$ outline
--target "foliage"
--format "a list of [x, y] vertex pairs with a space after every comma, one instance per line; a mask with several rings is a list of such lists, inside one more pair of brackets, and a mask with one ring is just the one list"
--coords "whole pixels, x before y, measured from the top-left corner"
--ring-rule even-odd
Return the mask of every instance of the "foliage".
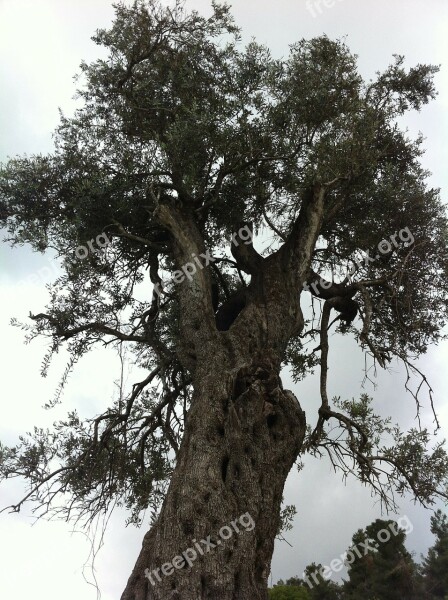
[[[281, 579], [270, 592], [270, 598], [306, 598], [310, 600], [378, 600], [424, 600], [444, 599], [448, 596], [447, 569], [448, 551], [448, 518], [439, 508], [431, 518], [431, 531], [436, 537], [435, 543], [429, 550], [421, 565], [416, 564], [405, 546], [406, 534], [396, 521], [377, 519], [364, 529], [360, 529], [352, 536], [352, 544], [346, 553], [346, 563], [349, 577], [342, 587], [322, 576], [322, 565], [313, 563], [307, 566], [304, 573], [304, 578], [292, 577], [285, 582]], [[289, 586], [293, 591], [290, 596], [286, 590]], [[306, 595], [296, 597], [297, 590]]]
[[[385, 600], [420, 599], [422, 591], [418, 577], [418, 569], [411, 556], [404, 546], [406, 535], [404, 531], [398, 528], [396, 522], [377, 519], [363, 530], [358, 530], [353, 536], [351, 549], [354, 559], [348, 567], [349, 580], [346, 584], [344, 593], [347, 600], [354, 600], [361, 597], [371, 600], [378, 598]], [[383, 531], [388, 532], [389, 535], [384, 537]], [[353, 549], [358, 548], [358, 553]]]
[[[373, 412], [373, 399], [363, 393], [358, 401], [333, 398], [333, 406], [341, 411], [342, 417], [339, 427], [323, 434], [317, 449], [311, 449], [312, 453], [321, 456], [325, 450], [330, 454], [334, 469], [357, 475], [361, 481], [366, 482], [376, 491], [386, 504], [392, 500], [395, 492], [402, 496], [410, 488], [422, 502], [432, 503], [431, 494], [437, 481], [443, 480], [444, 476], [448, 469], [448, 459], [441, 440], [431, 448], [430, 443], [432, 435], [425, 429], [413, 428], [405, 434], [396, 423], [394, 426], [389, 418], [383, 418]], [[357, 455], [358, 459], [355, 469], [349, 464], [352, 460], [353, 454]], [[344, 429], [343, 418], [349, 418], [350, 426]], [[310, 440], [313, 434], [309, 428]]]
[[273, 588], [269, 589], [269, 600], [310, 600], [310, 596], [306, 589], [302, 587], [287, 585], [277, 585]]
[[[193, 392], [191, 344], [185, 332], [187, 286], [163, 284], [180, 267], [176, 250], [180, 237], [186, 245], [194, 238], [215, 260], [204, 276], [204, 282], [218, 281], [221, 307], [251, 282], [241, 258], [229, 255], [229, 239], [244, 221], [258, 232], [264, 260], [293, 241], [300, 217], [319, 189], [324, 195], [324, 215], [305, 277], [309, 284], [329, 276], [329, 288], [309, 289], [323, 309], [315, 311], [305, 330], [291, 335], [282, 361], [300, 378], [320, 364], [322, 403], [317, 427], [310, 433], [305, 450], [327, 453], [343, 469], [372, 484], [386, 503], [395, 485], [400, 493], [410, 491], [424, 504], [446, 494], [447, 458], [440, 444], [428, 453], [429, 432], [414, 430], [404, 436], [374, 415], [367, 400], [339, 403], [341, 413], [331, 409], [326, 390], [329, 313], [349, 298], [360, 320], [339, 327], [338, 332], [353, 335], [372, 364], [386, 368], [396, 357], [426, 385], [427, 381], [412, 362], [441, 339], [447, 312], [447, 220], [438, 190], [427, 187], [427, 172], [422, 168], [423, 138], [411, 139], [400, 127], [400, 117], [408, 110], [419, 110], [436, 95], [432, 78], [438, 67], [422, 65], [406, 70], [401, 56], [373, 81], [362, 81], [354, 56], [343, 42], [321, 37], [292, 44], [288, 57], [276, 60], [265, 47], [253, 41], [243, 48], [228, 6], [213, 3], [210, 17], [186, 12], [179, 1], [170, 9], [153, 0], [136, 0], [129, 6], [118, 4], [112, 27], [98, 31], [93, 40], [108, 51], [106, 58], [81, 66], [78, 95], [83, 104], [72, 117], [61, 115], [52, 155], [14, 158], [0, 168], [0, 216], [12, 244], [30, 244], [35, 251], [56, 250], [65, 271], [52, 287], [47, 311], [31, 316], [26, 339], [45, 336], [50, 349], [42, 364], [44, 376], [52, 356], [65, 346], [71, 355], [70, 368], [95, 345], [130, 346], [133, 365], [144, 370], [146, 377], [122, 394], [103, 413], [82, 422], [74, 412], [51, 432], [35, 430], [15, 447], [1, 450], [0, 478], [26, 477], [32, 498], [46, 511], [54, 507], [59, 493], [69, 493], [73, 499], [56, 510], [66, 518], [75, 510], [88, 519], [118, 502], [130, 508], [135, 522], [142, 507], [160, 504], [178, 452]], [[73, 250], [104, 231], [113, 241], [105, 250], [78, 261]], [[399, 243], [376, 260], [368, 256], [383, 239], [408, 227], [414, 241]], [[172, 234], [162, 215], [174, 210], [195, 225], [192, 237]], [[333, 423], [347, 435], [344, 443], [333, 437], [324, 424]], [[311, 299], [308, 292], [290, 288], [281, 294]], [[382, 435], [392, 437], [393, 446], [383, 447]], [[212, 294], [209, 288], [202, 289], [204, 299]], [[381, 447], [381, 457], [370, 456]]]
[[296, 507], [293, 505], [287, 505], [282, 508], [280, 516], [280, 531], [290, 531], [293, 526], [293, 522], [294, 518], [297, 513]]
[[339, 585], [332, 581], [322, 576], [322, 565], [313, 563], [305, 567], [304, 579], [308, 587], [310, 587], [309, 594], [311, 600], [339, 600], [342, 596], [342, 591]]
[[448, 595], [448, 516], [439, 509], [434, 514], [431, 518], [431, 532], [436, 536], [436, 540], [433, 546], [428, 550], [428, 554], [423, 561], [423, 571], [426, 593], [425, 598], [432, 599], [440, 598], [445, 599]]

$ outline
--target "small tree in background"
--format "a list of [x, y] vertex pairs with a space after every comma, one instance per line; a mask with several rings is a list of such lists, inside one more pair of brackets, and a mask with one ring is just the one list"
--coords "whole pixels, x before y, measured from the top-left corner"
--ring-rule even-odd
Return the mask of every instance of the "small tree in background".
[[436, 536], [436, 540], [434, 544], [429, 550], [427, 556], [423, 560], [423, 572], [427, 599], [441, 599], [445, 600], [448, 596], [448, 517], [439, 508], [431, 518], [431, 532]]
[[357, 600], [361, 598], [368, 600], [419, 600], [422, 596], [422, 588], [417, 566], [405, 546], [406, 533], [398, 527], [394, 521], [377, 519], [363, 530], [359, 530], [353, 535], [352, 544], [348, 551], [348, 572], [349, 578], [344, 587], [344, 597], [348, 600]]
[[270, 589], [268, 595], [270, 600], [311, 600], [311, 597], [308, 592], [304, 587], [293, 585], [283, 585], [279, 583], [274, 588]]
[[342, 590], [338, 584], [323, 576], [324, 571], [321, 564], [312, 563], [305, 568], [304, 575], [304, 581], [303, 585], [309, 592], [310, 600], [340, 600], [342, 597]]

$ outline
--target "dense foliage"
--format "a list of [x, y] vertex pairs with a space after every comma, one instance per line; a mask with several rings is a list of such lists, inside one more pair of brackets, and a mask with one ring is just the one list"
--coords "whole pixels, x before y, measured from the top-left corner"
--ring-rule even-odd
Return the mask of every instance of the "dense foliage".
[[[95, 345], [129, 346], [133, 364], [146, 372], [144, 379], [122, 394], [101, 414], [83, 422], [74, 411], [52, 431], [35, 430], [14, 448], [0, 447], [0, 477], [25, 477], [30, 485], [30, 497], [46, 511], [58, 497], [53, 491], [70, 494], [73, 502], [57, 509], [66, 517], [75, 509], [89, 520], [116, 502], [129, 508], [136, 522], [143, 508], [160, 506], [181, 443], [192, 396], [195, 359], [184, 325], [186, 288], [171, 279], [178, 266], [175, 249], [184, 239], [173, 223], [168, 227], [167, 211], [178, 211], [193, 222], [198, 243], [214, 258], [206, 273], [207, 294], [215, 293], [217, 314], [243, 290], [250, 289], [250, 262], [229, 252], [229, 240], [243, 223], [249, 224], [265, 262], [293, 238], [298, 217], [317, 190], [324, 192], [324, 214], [307, 277], [309, 284], [327, 278], [330, 286], [298, 290], [315, 308], [302, 333], [291, 336], [282, 361], [300, 378], [320, 364], [322, 405], [316, 407], [317, 427], [309, 430], [304, 450], [327, 454], [337, 467], [373, 485], [385, 502], [393, 502], [393, 491], [411, 492], [425, 504], [445, 493], [448, 459], [440, 444], [431, 449], [429, 431], [414, 430], [405, 435], [373, 412], [371, 399], [328, 401], [326, 386], [329, 313], [334, 308], [342, 318], [338, 333], [354, 335], [372, 365], [386, 367], [397, 358], [426, 385], [413, 361], [441, 338], [447, 310], [447, 221], [438, 190], [426, 186], [427, 172], [420, 166], [423, 138], [412, 139], [400, 127], [400, 118], [409, 110], [419, 110], [436, 95], [432, 79], [438, 68], [421, 64], [407, 70], [401, 55], [373, 81], [364, 81], [346, 44], [323, 37], [296, 42], [285, 59], [273, 58], [267, 48], [253, 41], [244, 48], [227, 6], [214, 3], [209, 18], [186, 12], [179, 2], [170, 10], [151, 0], [137, 0], [131, 5], [117, 4], [114, 25], [95, 34], [94, 41], [109, 52], [106, 58], [81, 66], [79, 97], [83, 104], [72, 117], [62, 115], [52, 155], [13, 158], [0, 169], [0, 216], [12, 244], [29, 244], [37, 251], [55, 250], [65, 272], [52, 286], [49, 307], [24, 326], [30, 339], [45, 335], [51, 344], [41, 370], [45, 376], [52, 355], [65, 346], [72, 356], [62, 383], [75, 363]], [[81, 261], [74, 250], [103, 233], [112, 241], [102, 252], [91, 252]], [[380, 242], [405, 229], [408, 235], [374, 258]]]
[[[313, 563], [306, 567], [303, 578], [293, 577], [284, 582], [280, 580], [269, 592], [270, 600], [294, 599], [315, 600], [433, 600], [440, 599], [445, 600], [448, 596], [447, 566], [448, 554], [448, 524], [447, 515], [439, 509], [431, 516], [431, 531], [436, 537], [435, 543], [428, 551], [421, 564], [417, 564], [405, 546], [407, 531], [400, 526], [400, 521], [377, 519], [364, 529], [357, 530], [352, 538], [352, 544], [345, 554], [345, 564], [348, 576], [339, 584], [332, 581], [336, 574], [329, 568]], [[406, 518], [407, 526], [411, 523]]]
[[448, 516], [440, 510], [437, 510], [435, 514], [431, 517], [431, 531], [436, 537], [435, 544], [430, 548], [426, 557], [423, 561], [423, 572], [426, 594], [425, 598], [429, 600], [441, 599], [445, 600], [448, 596]]

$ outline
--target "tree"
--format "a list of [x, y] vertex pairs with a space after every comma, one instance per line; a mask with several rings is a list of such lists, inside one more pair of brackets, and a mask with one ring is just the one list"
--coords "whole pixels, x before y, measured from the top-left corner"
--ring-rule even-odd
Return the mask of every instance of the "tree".
[[423, 561], [423, 571], [426, 593], [426, 598], [440, 598], [445, 599], [448, 595], [448, 517], [439, 508], [431, 518], [431, 531], [436, 537], [435, 543], [428, 551], [428, 555]]
[[304, 583], [303, 579], [297, 576], [287, 579], [285, 583], [281, 580], [280, 579], [277, 585], [295, 586], [299, 587], [304, 585]]
[[[74, 411], [52, 431], [36, 430], [13, 448], [0, 447], [0, 476], [27, 478], [31, 491], [12, 508], [19, 511], [25, 499], [67, 518], [93, 519], [118, 502], [131, 510], [131, 521], [138, 522], [149, 505], [156, 515], [121, 600], [212, 597], [265, 600], [274, 539], [280, 527], [282, 493], [286, 476], [302, 452], [327, 453], [335, 468], [372, 486], [386, 504], [394, 506], [394, 492], [410, 492], [425, 505], [446, 496], [447, 455], [439, 442], [431, 449], [429, 431], [417, 429], [405, 434], [374, 413], [370, 399], [329, 401], [327, 386], [330, 316], [336, 313], [339, 335], [353, 335], [373, 365], [385, 368], [396, 358], [421, 379], [420, 392], [428, 382], [411, 361], [440, 339], [447, 308], [447, 219], [437, 190], [428, 188], [421, 164], [422, 139], [410, 140], [397, 123], [406, 110], [418, 110], [436, 95], [432, 79], [437, 67], [421, 65], [406, 71], [402, 56], [372, 82], [364, 82], [356, 69], [356, 59], [342, 42], [322, 37], [294, 44], [286, 60], [274, 60], [266, 48], [254, 42], [243, 48], [228, 7], [214, 3], [210, 18], [186, 12], [179, 2], [169, 10], [153, 0], [136, 0], [130, 7], [118, 3], [112, 28], [98, 31], [93, 39], [108, 52], [107, 58], [81, 66], [80, 108], [72, 118], [61, 115], [53, 155], [12, 158], [0, 171], [0, 214], [13, 244], [29, 243], [36, 251], [56, 250], [65, 272], [54, 284], [46, 311], [29, 317], [28, 338], [48, 336], [51, 347], [43, 362], [44, 376], [52, 356], [65, 346], [72, 356], [60, 388], [76, 361], [98, 343], [130, 348], [133, 363], [146, 374], [103, 413], [83, 422]], [[287, 364], [298, 379], [319, 365], [321, 400], [314, 429], [291, 391], [283, 389], [279, 370]], [[59, 493], [71, 495], [71, 503], [57, 506]], [[312, 297], [315, 310], [303, 312], [301, 306]]]
[[294, 585], [279, 585], [279, 584], [270, 589], [268, 594], [269, 600], [310, 600], [310, 596], [306, 589], [302, 587]]
[[353, 535], [352, 544], [347, 554], [349, 580], [345, 584], [344, 597], [355, 600], [362, 598], [373, 600], [380, 598], [384, 600], [417, 600], [422, 597], [422, 589], [417, 566], [405, 546], [406, 533], [394, 521], [377, 519], [363, 530], [359, 530]]
[[326, 573], [325, 567], [320, 564], [317, 565], [313, 562], [305, 568], [303, 585], [309, 592], [310, 600], [339, 600], [342, 596], [342, 590], [340, 586], [332, 581], [327, 577], [325, 577]]

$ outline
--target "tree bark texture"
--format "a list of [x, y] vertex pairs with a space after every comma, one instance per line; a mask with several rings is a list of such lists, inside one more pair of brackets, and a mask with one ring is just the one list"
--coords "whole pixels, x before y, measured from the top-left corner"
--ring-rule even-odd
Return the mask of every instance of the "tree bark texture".
[[[159, 517], [144, 539], [142, 548], [121, 600], [266, 600], [268, 579], [275, 537], [278, 532], [283, 488], [288, 474], [301, 450], [306, 428], [305, 415], [293, 393], [283, 389], [279, 374], [286, 346], [291, 337], [299, 334], [303, 327], [303, 318], [300, 306], [300, 291], [306, 280], [314, 248], [323, 218], [324, 188], [318, 185], [304, 200], [299, 216], [286, 242], [277, 252], [264, 259], [250, 245], [234, 245], [232, 252], [240, 267], [251, 276], [245, 307], [237, 316], [228, 331], [217, 331], [212, 305], [210, 275], [207, 269], [199, 270], [191, 280], [185, 280], [180, 294], [181, 336], [178, 351], [180, 359], [192, 375], [194, 393], [174, 471]], [[205, 251], [198, 227], [188, 214], [167, 206], [160, 206], [159, 220], [174, 238], [176, 265], [186, 264], [193, 254], [199, 255]]]
[[[169, 490], [157, 522], [145, 536], [141, 552], [122, 598], [124, 600], [201, 599], [256, 600], [267, 599], [267, 584], [275, 537], [278, 531], [280, 507], [285, 480], [300, 450], [305, 431], [305, 416], [292, 393], [282, 389], [278, 375], [269, 363], [257, 360], [240, 370], [233, 379], [223, 368], [219, 356], [215, 356], [203, 376], [203, 385], [197, 390]], [[191, 560], [180, 568], [166, 569], [170, 574], [166, 575], [159, 569], [186, 551]], [[226, 525], [226, 532], [223, 540], [218, 532]], [[200, 542], [208, 539], [213, 546]], [[243, 516], [244, 526], [238, 521]]]

